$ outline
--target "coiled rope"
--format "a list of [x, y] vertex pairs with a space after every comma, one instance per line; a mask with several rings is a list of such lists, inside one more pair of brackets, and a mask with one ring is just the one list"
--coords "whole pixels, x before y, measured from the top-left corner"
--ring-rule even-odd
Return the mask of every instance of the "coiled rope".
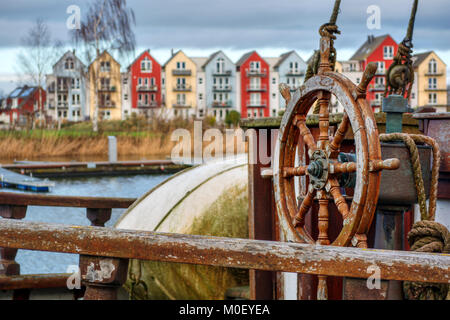
[[[421, 216], [421, 221], [415, 223], [408, 235], [408, 241], [412, 251], [434, 253], [450, 253], [450, 233], [445, 226], [434, 221], [435, 218], [440, 161], [440, 152], [439, 147], [435, 140], [429, 137], [423, 135], [399, 133], [393, 133], [391, 134], [380, 134], [380, 141], [386, 142], [399, 141], [403, 141], [409, 150], [420, 210]], [[403, 288], [405, 298], [409, 300], [439, 300], [450, 299], [449, 284], [439, 284], [404, 281]], [[426, 204], [426, 197], [419, 156], [418, 149], [416, 143], [425, 143], [433, 147], [433, 160], [429, 204], [428, 210]]]

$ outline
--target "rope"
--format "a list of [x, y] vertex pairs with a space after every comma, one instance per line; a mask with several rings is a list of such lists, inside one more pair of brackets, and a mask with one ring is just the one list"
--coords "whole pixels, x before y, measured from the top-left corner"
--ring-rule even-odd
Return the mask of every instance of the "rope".
[[[140, 260], [130, 259], [129, 276], [131, 283], [130, 287], [129, 300], [136, 300], [135, 290], [137, 286], [141, 285], [143, 288], [145, 293], [145, 297], [148, 301], [148, 288], [145, 282], [146, 281], [141, 280], [141, 262]], [[137, 266], [138, 264], [136, 275], [133, 271], [133, 265], [137, 262]]]
[[[407, 146], [411, 156], [411, 160], [422, 220], [414, 224], [412, 229], [408, 234], [408, 241], [412, 251], [435, 253], [450, 253], [450, 232], [441, 224], [434, 221], [435, 217], [440, 160], [440, 152], [439, 147], [435, 140], [429, 137], [423, 135], [399, 133], [394, 133], [390, 134], [380, 134], [380, 141], [385, 142], [399, 140], [403, 141]], [[450, 299], [449, 284], [439, 284], [405, 281], [403, 284], [404, 297], [409, 300], [441, 300]], [[426, 205], [426, 198], [418, 150], [416, 143], [424, 143], [432, 146], [433, 152], [432, 176], [431, 180], [429, 206], [428, 211]]]
[[[450, 253], [450, 232], [442, 224], [432, 221], [420, 221], [415, 223], [408, 235], [408, 240], [412, 251], [435, 253]], [[417, 282], [413, 282], [405, 281], [403, 284], [404, 297], [409, 300], [450, 300], [449, 284], [440, 284]]]
[[[402, 140], [408, 148], [411, 158], [413, 173], [421, 216], [421, 220], [429, 220], [434, 221], [436, 208], [437, 194], [440, 160], [440, 152], [439, 147], [435, 140], [426, 136], [416, 134], [394, 133], [390, 134], [380, 134], [380, 141], [387, 142]], [[432, 175], [430, 189], [429, 207], [427, 211], [426, 197], [418, 149], [416, 143], [425, 143], [433, 147], [433, 158]]]

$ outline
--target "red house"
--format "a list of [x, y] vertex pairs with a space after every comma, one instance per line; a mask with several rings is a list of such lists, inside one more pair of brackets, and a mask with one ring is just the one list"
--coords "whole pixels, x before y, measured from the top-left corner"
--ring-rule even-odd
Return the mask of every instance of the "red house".
[[12, 91], [5, 101], [0, 111], [5, 122], [12, 124], [15, 123], [24, 124], [29, 120], [35, 119], [42, 115], [46, 101], [46, 91], [40, 87], [31, 87], [24, 85], [26, 86], [18, 87]]
[[371, 34], [367, 40], [350, 59], [359, 61], [361, 70], [364, 70], [368, 63], [375, 62], [378, 64], [378, 69], [376, 75], [370, 84], [367, 96], [367, 99], [375, 111], [379, 111], [384, 93], [385, 85], [385, 76], [386, 70], [390, 67], [397, 52], [398, 45], [390, 35], [386, 35], [375, 37]]
[[258, 117], [270, 117], [269, 74], [269, 65], [255, 50], [242, 56], [236, 63], [238, 75], [240, 78], [240, 88], [241, 118]]
[[161, 90], [161, 66], [150, 54], [150, 50], [146, 50], [137, 58], [133, 62], [128, 68], [131, 78], [131, 108], [132, 112], [137, 109], [144, 112], [151, 109], [158, 108], [161, 106], [162, 91]]

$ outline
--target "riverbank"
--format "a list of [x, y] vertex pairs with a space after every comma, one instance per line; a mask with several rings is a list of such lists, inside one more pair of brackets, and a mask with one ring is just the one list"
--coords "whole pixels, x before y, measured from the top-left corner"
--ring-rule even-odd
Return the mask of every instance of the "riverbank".
[[[108, 136], [117, 136], [117, 149], [119, 159], [165, 159], [179, 142], [171, 140], [172, 134], [176, 129], [184, 129], [191, 133], [193, 138], [194, 122], [180, 119], [170, 120], [150, 120], [138, 118], [134, 118], [123, 121], [108, 121], [100, 122], [98, 132], [93, 132], [91, 122], [65, 124], [59, 129], [9, 130], [0, 131], [0, 162], [5, 163], [14, 160], [27, 160], [42, 161], [42, 159], [67, 159], [81, 161], [87, 158], [95, 158], [101, 160], [108, 156]], [[216, 125], [209, 119], [202, 121], [202, 131], [212, 128], [222, 130], [226, 129]], [[194, 143], [190, 144], [193, 152]], [[209, 141], [202, 146], [207, 147]], [[227, 150], [226, 143], [223, 150]]]

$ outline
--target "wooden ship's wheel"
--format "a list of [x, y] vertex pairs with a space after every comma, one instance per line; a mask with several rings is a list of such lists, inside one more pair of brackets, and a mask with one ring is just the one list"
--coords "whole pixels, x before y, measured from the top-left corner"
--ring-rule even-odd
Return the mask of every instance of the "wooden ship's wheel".
[[[382, 169], [395, 169], [399, 167], [399, 159], [391, 159], [382, 161], [380, 144], [376, 122], [371, 108], [366, 101], [366, 89], [375, 74], [377, 67], [374, 63], [368, 65], [364, 73], [361, 83], [357, 86], [344, 76], [332, 71], [332, 59], [335, 52], [333, 47], [334, 33], [338, 33], [336, 25], [327, 24], [321, 27], [320, 60], [317, 74], [311, 77], [291, 95], [290, 90], [286, 85], [280, 85], [280, 91], [286, 101], [287, 106], [281, 124], [273, 161], [273, 180], [277, 212], [283, 240], [323, 245], [346, 246], [352, 244], [359, 247], [367, 247], [367, 233], [373, 218], [377, 203]], [[329, 103], [333, 94], [345, 109], [343, 118], [334, 135], [330, 136], [330, 122]], [[354, 135], [355, 153], [353, 161], [339, 162], [340, 149], [346, 133], [351, 126]], [[341, 230], [335, 239], [331, 241], [328, 234], [329, 229], [330, 205], [335, 205], [343, 221]], [[319, 138], [315, 141], [306, 121], [308, 112], [316, 102], [320, 110], [319, 119]], [[305, 216], [311, 214], [314, 200], [318, 202], [318, 235], [315, 240], [305, 226]], [[342, 175], [353, 175], [353, 188], [352, 197], [345, 198], [340, 191], [349, 186], [342, 185]], [[318, 299], [327, 298], [325, 276], [319, 276]], [[295, 191], [299, 189], [297, 176], [302, 178], [305, 188], [303, 196]], [[299, 149], [306, 145], [303, 158], [298, 156]]]

